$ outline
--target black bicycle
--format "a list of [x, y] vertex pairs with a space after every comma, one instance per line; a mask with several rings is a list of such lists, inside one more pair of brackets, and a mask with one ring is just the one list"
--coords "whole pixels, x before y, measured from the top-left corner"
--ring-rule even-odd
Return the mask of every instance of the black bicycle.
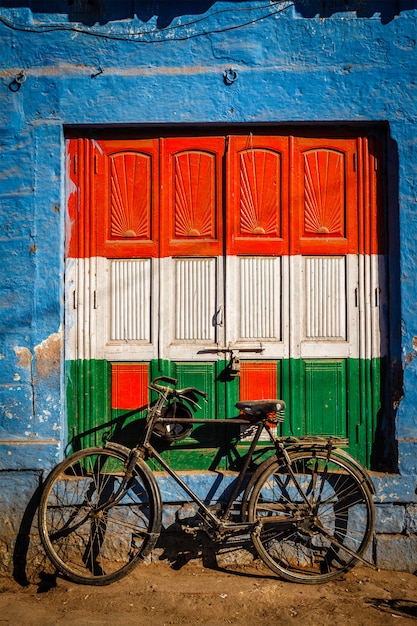
[[[277, 423], [284, 419], [285, 402], [276, 399], [238, 402], [239, 418], [215, 420], [194, 419], [190, 407], [206, 393], [195, 388], [176, 389], [177, 380], [160, 376], [149, 385], [158, 397], [147, 413], [146, 424], [138, 445], [131, 449], [113, 442], [79, 451], [66, 458], [52, 470], [45, 483], [39, 507], [39, 531], [44, 548], [53, 565], [65, 576], [78, 583], [102, 585], [115, 581], [126, 575], [151, 552], [160, 534], [162, 521], [162, 501], [159, 487], [150, 465], [151, 459], [170, 476], [198, 507], [198, 522], [183, 528], [188, 532], [204, 531], [216, 542], [234, 535], [249, 535], [257, 553], [269, 568], [284, 579], [301, 583], [322, 583], [338, 577], [359, 562], [369, 564], [364, 557], [373, 535], [374, 524], [373, 485], [365, 469], [342, 449], [348, 443], [345, 439], [310, 437], [280, 437], [275, 434]], [[231, 423], [252, 428], [254, 433], [242, 466], [236, 477], [228, 501], [219, 509], [201, 500], [155, 449], [155, 436], [172, 442], [188, 435], [194, 425], [208, 422], [214, 426]], [[249, 471], [261, 436], [266, 431], [270, 440], [270, 456], [253, 471]], [[241, 513], [236, 520], [236, 508]]]

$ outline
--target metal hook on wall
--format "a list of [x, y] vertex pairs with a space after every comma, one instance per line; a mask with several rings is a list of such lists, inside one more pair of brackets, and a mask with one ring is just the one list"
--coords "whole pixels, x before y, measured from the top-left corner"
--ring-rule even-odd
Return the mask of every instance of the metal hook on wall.
[[236, 71], [237, 70], [229, 69], [224, 71], [223, 76], [224, 83], [227, 85], [230, 85], [234, 83], [237, 79], [238, 75]]
[[14, 77], [13, 81], [9, 84], [9, 88], [12, 92], [16, 92], [20, 90], [21, 85], [26, 81], [26, 75], [24, 70], [22, 70]]
[[95, 78], [100, 75], [104, 72], [103, 68], [99, 65], [96, 72], [95, 72], [91, 74], [91, 78]]

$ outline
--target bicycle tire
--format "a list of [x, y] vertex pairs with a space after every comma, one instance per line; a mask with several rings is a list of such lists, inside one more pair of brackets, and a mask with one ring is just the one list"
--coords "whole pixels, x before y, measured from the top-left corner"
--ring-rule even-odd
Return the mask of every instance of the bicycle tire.
[[64, 576], [76, 583], [98, 585], [105, 585], [118, 580], [128, 574], [150, 553], [160, 533], [162, 509], [160, 491], [153, 474], [144, 461], [140, 460], [136, 463], [131, 477], [118, 495], [116, 503], [111, 501], [121, 484], [129, 454], [111, 449], [99, 448], [90, 448], [72, 454], [54, 468], [46, 480], [41, 497], [38, 515], [41, 541], [51, 562]]
[[327, 450], [316, 450], [289, 453], [290, 471], [283, 461], [272, 462], [260, 476], [253, 488], [248, 505], [248, 521], [253, 524], [252, 541], [259, 556], [270, 569], [286, 580], [308, 584], [324, 583], [339, 576], [350, 569], [366, 551], [373, 536], [375, 517], [372, 496], [362, 476], [338, 455], [328, 455]]
[[[250, 477], [246, 485], [244, 493], [242, 497], [241, 514], [242, 521], [248, 521], [248, 506], [250, 497], [253, 487], [257, 482], [260, 475], [264, 473], [268, 467], [277, 462], [277, 454], [274, 454], [262, 462], [255, 470]], [[348, 464], [358, 475], [360, 479], [366, 486], [371, 495], [375, 495], [375, 489], [367, 470], [353, 457], [344, 450], [338, 448], [332, 448], [331, 453], [333, 457], [337, 457]], [[328, 448], [324, 445], [316, 445], [308, 449], [309, 451], [316, 450], [324, 451], [327, 455]], [[300, 452], [303, 448], [298, 448], [296, 443], [295, 446], [286, 448], [286, 453], [291, 455], [295, 452]]]

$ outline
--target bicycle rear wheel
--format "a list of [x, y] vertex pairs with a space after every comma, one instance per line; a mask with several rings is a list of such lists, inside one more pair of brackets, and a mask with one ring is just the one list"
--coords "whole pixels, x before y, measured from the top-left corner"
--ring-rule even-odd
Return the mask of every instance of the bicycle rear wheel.
[[122, 452], [100, 448], [90, 448], [73, 454], [63, 461], [51, 473], [45, 483], [39, 507], [39, 530], [41, 539], [47, 555], [58, 570], [74, 582], [85, 584], [103, 585], [117, 580], [129, 573], [152, 549], [158, 537], [161, 526], [161, 503], [160, 492], [154, 477], [146, 464], [140, 460], [135, 466], [132, 476], [126, 480], [125, 471], [128, 456]]
[[261, 475], [253, 488], [248, 507], [248, 519], [255, 524], [252, 536], [253, 543], [260, 557], [270, 569], [285, 579], [301, 583], [323, 583], [339, 576], [350, 569], [357, 561], [357, 557], [363, 555], [370, 543], [374, 528], [374, 507], [370, 491], [359, 474], [342, 459], [328, 454], [324, 451], [290, 452], [290, 467], [279, 461], [272, 464]]

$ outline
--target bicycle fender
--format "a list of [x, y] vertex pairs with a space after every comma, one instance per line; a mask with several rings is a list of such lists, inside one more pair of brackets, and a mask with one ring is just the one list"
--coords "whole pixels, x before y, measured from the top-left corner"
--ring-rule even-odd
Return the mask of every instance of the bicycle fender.
[[351, 464], [356, 471], [360, 474], [363, 480], [368, 487], [372, 495], [375, 496], [376, 492], [375, 487], [371, 478], [366, 468], [365, 468], [353, 457], [342, 449], [331, 450], [333, 455], [340, 456], [344, 460]]
[[[343, 449], [334, 447], [331, 451], [332, 455], [348, 463], [360, 476], [370, 491], [371, 495], [376, 496], [376, 491], [374, 485], [368, 472], [357, 460]], [[298, 452], [299, 448], [295, 444], [285, 448], [286, 452], [290, 454], [293, 452]], [[325, 445], [316, 444], [311, 447], [311, 450], [316, 450], [327, 451], [327, 446]]]
[[109, 449], [127, 456], [127, 457], [130, 455], [131, 449], [121, 444], [119, 444], [115, 442], [106, 442], [104, 446], [105, 449]]
[[[362, 480], [370, 491], [371, 495], [376, 496], [376, 491], [374, 485], [366, 469], [352, 456], [339, 448], [332, 448], [332, 455], [337, 456], [349, 464], [360, 476]], [[260, 475], [271, 465], [279, 461], [279, 457], [274, 454], [269, 457], [258, 466], [248, 482], [242, 498], [242, 520], [246, 514], [247, 506], [251, 491], [254, 485], [257, 481]], [[290, 454], [299, 451], [297, 445], [286, 447], [285, 451]], [[315, 449], [319, 449], [323, 451], [327, 451], [326, 446], [315, 446]]]

